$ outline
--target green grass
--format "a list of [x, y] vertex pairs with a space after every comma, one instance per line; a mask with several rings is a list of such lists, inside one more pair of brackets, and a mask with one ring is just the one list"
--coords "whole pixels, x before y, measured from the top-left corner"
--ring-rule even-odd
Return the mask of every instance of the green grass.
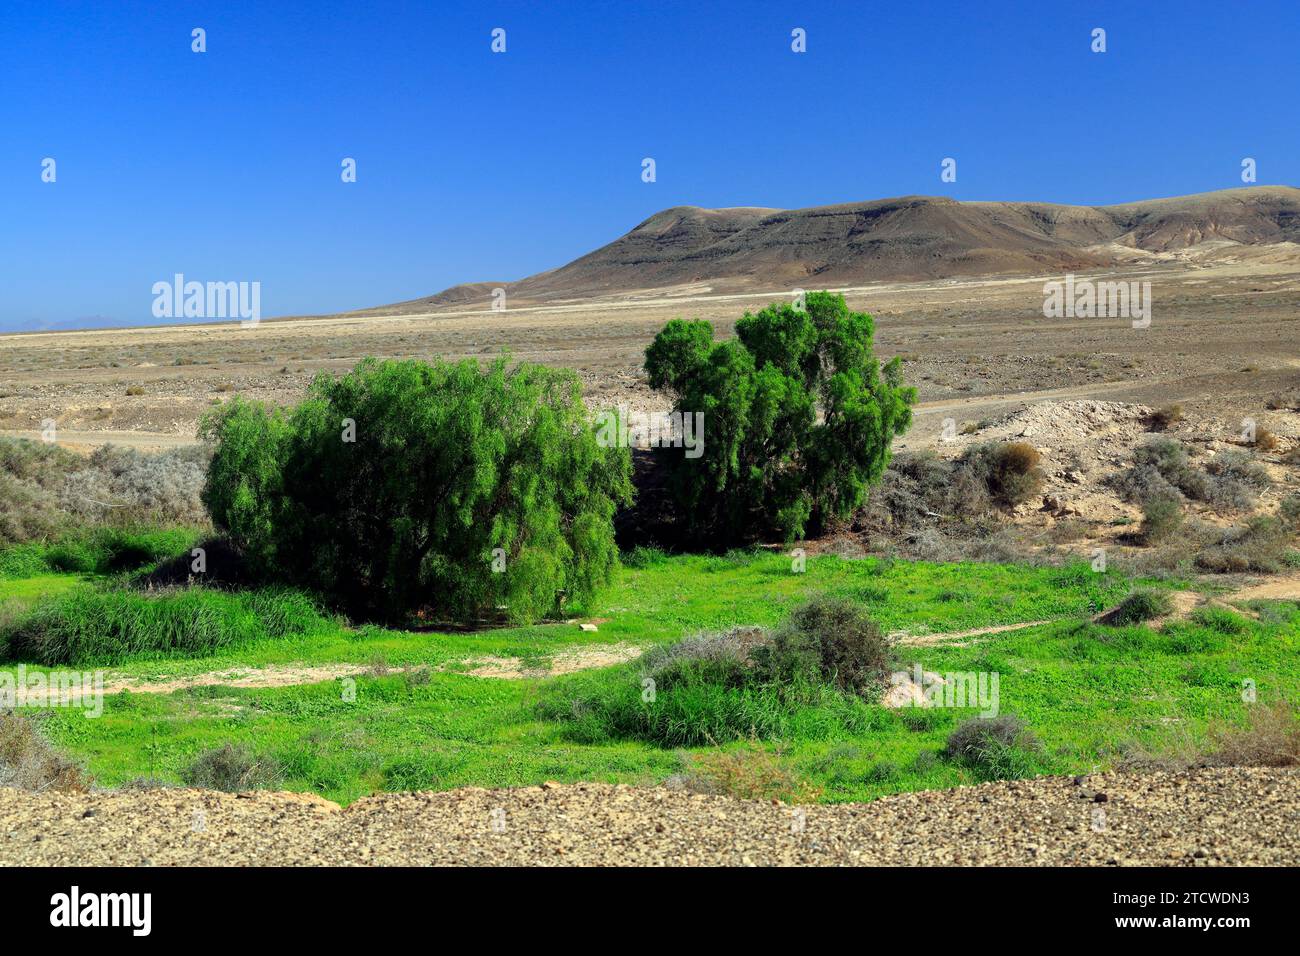
[[[1156, 753], [1187, 740], [1203, 741], [1210, 720], [1243, 721], [1242, 681], [1254, 680], [1261, 700], [1294, 699], [1300, 686], [1300, 606], [1282, 601], [1261, 606], [1261, 621], [1218, 610], [1161, 629], [1092, 625], [1086, 618], [1117, 603], [1134, 585], [1113, 573], [973, 564], [951, 565], [815, 557], [804, 575], [791, 574], [788, 557], [770, 554], [667, 558], [650, 554], [624, 570], [593, 612], [606, 620], [594, 635], [567, 623], [461, 633], [420, 633], [335, 627], [293, 637], [260, 639], [207, 656], [125, 661], [116, 671], [159, 678], [227, 667], [291, 662], [364, 664], [380, 654], [393, 666], [424, 664], [447, 668], [488, 653], [542, 662], [562, 649], [620, 641], [647, 646], [738, 624], [776, 624], [795, 603], [820, 590], [861, 600], [887, 631], [938, 632], [1047, 619], [1053, 623], [974, 639], [962, 646], [936, 645], [900, 650], [901, 663], [940, 672], [995, 671], [1000, 676], [1000, 709], [1019, 716], [1045, 746], [1032, 768], [1037, 772], [1082, 772], [1114, 762], [1130, 746]], [[102, 717], [91, 720], [72, 710], [52, 710], [43, 727], [58, 747], [86, 762], [101, 785], [113, 786], [144, 776], [176, 781], [201, 753], [232, 741], [281, 766], [283, 786], [347, 802], [377, 790], [526, 785], [552, 779], [655, 783], [683, 769], [679, 751], [583, 718], [581, 702], [640, 692], [640, 670], [635, 663], [544, 680], [495, 681], [437, 669], [424, 684], [399, 675], [357, 677], [354, 701], [339, 681], [271, 689], [207, 687], [166, 695], [124, 694], [108, 697]], [[783, 750], [782, 760], [825, 801], [861, 800], [893, 792], [975, 782], [979, 772], [941, 756], [948, 737], [973, 709], [890, 710], [826, 694], [780, 710], [752, 700], [756, 739]]]
[[91, 666], [172, 656], [191, 657], [231, 650], [262, 640], [273, 640], [322, 632], [332, 627], [308, 597], [292, 591], [264, 590], [234, 594], [200, 587], [190, 587], [155, 594], [126, 590], [77, 589], [43, 603], [7, 624], [0, 622], [0, 659], [32, 662], [50, 667], [61, 665]]
[[[553, 623], [465, 632], [411, 632], [368, 627], [351, 629], [337, 627], [302, 635], [211, 645], [192, 657], [117, 659], [117, 670], [124, 675], [163, 679], [239, 665], [256, 666], [294, 662], [363, 664], [380, 655], [393, 665], [422, 664], [440, 666], [487, 655], [517, 657], [534, 664], [544, 664], [558, 651], [585, 644], [631, 643], [642, 647], [674, 640], [695, 631], [745, 624], [774, 625], [810, 594], [822, 592], [858, 600], [887, 632], [934, 633], [1013, 623], [1089, 615], [1116, 604], [1130, 585], [1115, 573], [1096, 574], [1085, 564], [1059, 569], [980, 564], [937, 564], [870, 559], [847, 560], [832, 556], [809, 558], [806, 573], [792, 574], [790, 559], [780, 554], [736, 552], [724, 557], [690, 556], [665, 557], [651, 553], [643, 567], [625, 568], [590, 610], [593, 617], [607, 618], [597, 634], [584, 633], [572, 624]], [[15, 582], [0, 580], [0, 609]], [[77, 579], [68, 577], [60, 587], [73, 587]]]
[[36, 542], [14, 545], [0, 549], [0, 580], [27, 578], [62, 572], [106, 575], [134, 570], [154, 564], [163, 559], [188, 550], [199, 537], [199, 530], [182, 528], [154, 529], [129, 529], [101, 528], [88, 532], [64, 536], [52, 542]]

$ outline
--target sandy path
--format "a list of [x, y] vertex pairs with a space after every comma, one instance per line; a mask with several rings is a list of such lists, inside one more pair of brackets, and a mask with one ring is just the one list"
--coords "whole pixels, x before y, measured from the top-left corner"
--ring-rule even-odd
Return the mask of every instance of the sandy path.
[[106, 680], [104, 690], [105, 695], [118, 694], [124, 692], [166, 694], [194, 687], [219, 686], [250, 688], [265, 688], [317, 683], [366, 672], [367, 668], [350, 664], [316, 666], [274, 665], [263, 668], [237, 668], [208, 672], [164, 681], [150, 681], [139, 678], [122, 678]]
[[[154, 432], [132, 431], [99, 431], [58, 429], [54, 444], [78, 450], [93, 449], [102, 445], [109, 444], [149, 451], [158, 451], [171, 448], [197, 444], [198, 440], [194, 435]], [[0, 436], [42, 441], [41, 431], [0, 430]]]
[[1264, 583], [1247, 587], [1240, 589], [1226, 598], [1231, 601], [1243, 601], [1259, 599], [1282, 600], [1300, 600], [1300, 572], [1279, 576]]
[[[110, 676], [105, 683], [103, 691], [107, 696], [124, 692], [166, 694], [195, 687], [216, 686], [247, 688], [269, 688], [310, 684], [374, 673], [374, 667], [355, 664], [334, 664], [314, 666], [293, 664], [289, 665], [270, 665], [260, 668], [232, 668], [201, 673], [166, 680], [152, 681], [143, 678]], [[643, 648], [626, 644], [581, 646], [558, 651], [552, 655], [547, 666], [533, 667], [516, 657], [480, 657], [460, 662], [466, 669], [455, 668], [454, 672], [479, 677], [498, 679], [529, 679], [562, 675], [583, 670], [617, 665], [639, 656]], [[384, 673], [401, 673], [401, 668], [390, 668]], [[453, 670], [445, 664], [440, 670]]]
[[1084, 778], [1056, 777], [887, 796], [868, 804], [790, 806], [687, 793], [680, 790], [589, 784], [544, 786], [492, 791], [474, 788], [438, 793], [384, 794], [363, 798], [344, 810], [307, 794], [236, 795], [181, 789], [39, 794], [0, 788], [0, 863], [7, 865], [850, 865], [1300, 865], [1300, 770], [1232, 768], [1141, 774], [1099, 774]]
[[891, 636], [896, 638], [900, 646], [926, 646], [957, 641], [968, 638], [1019, 630], [1051, 623], [1057, 618], [1015, 624], [992, 626], [953, 632], [914, 635], [906, 632], [897, 632]]

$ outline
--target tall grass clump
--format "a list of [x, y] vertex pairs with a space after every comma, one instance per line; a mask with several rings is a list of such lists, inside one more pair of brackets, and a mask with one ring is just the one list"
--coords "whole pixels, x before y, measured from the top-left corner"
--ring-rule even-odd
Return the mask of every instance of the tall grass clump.
[[977, 717], [966, 720], [949, 736], [944, 753], [946, 758], [973, 771], [978, 778], [985, 781], [1026, 778], [1040, 772], [1044, 755], [1044, 748], [1038, 739], [1019, 718], [1012, 714], [989, 718]]
[[25, 616], [0, 628], [0, 655], [8, 659], [47, 665], [109, 665], [136, 658], [209, 655], [267, 638], [291, 638], [321, 632], [330, 625], [308, 597], [293, 591], [266, 590], [234, 594], [198, 587], [151, 594], [125, 590], [78, 590], [40, 605]]
[[0, 578], [20, 578], [52, 573], [112, 574], [138, 570], [189, 549], [200, 533], [197, 528], [130, 528], [98, 527], [65, 534], [50, 541], [21, 543], [0, 549]]
[[1134, 625], [1169, 615], [1173, 609], [1172, 599], [1168, 593], [1149, 589], [1138, 589], [1127, 595], [1123, 600], [1105, 619], [1105, 623], [1117, 626]]

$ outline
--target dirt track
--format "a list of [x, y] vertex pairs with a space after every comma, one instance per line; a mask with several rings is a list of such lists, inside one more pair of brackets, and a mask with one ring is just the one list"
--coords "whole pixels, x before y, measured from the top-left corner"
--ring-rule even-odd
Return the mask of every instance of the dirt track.
[[189, 790], [105, 792], [82, 795], [36, 794], [0, 788], [0, 865], [1130, 865], [1300, 865], [1300, 770], [1205, 769], [1187, 772], [1063, 777], [889, 796], [869, 804], [795, 807], [691, 794], [665, 788], [644, 789], [599, 784], [381, 795], [360, 800], [343, 811], [316, 797], [288, 794], [235, 795]]

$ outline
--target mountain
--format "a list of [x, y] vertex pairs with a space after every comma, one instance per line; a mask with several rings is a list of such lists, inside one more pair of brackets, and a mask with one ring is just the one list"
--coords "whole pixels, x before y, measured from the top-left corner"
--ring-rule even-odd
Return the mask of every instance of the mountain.
[[1052, 273], [1102, 267], [1133, 259], [1134, 249], [1157, 257], [1213, 241], [1253, 245], [1300, 241], [1300, 188], [1260, 186], [1107, 206], [1081, 206], [1019, 202], [961, 202], [945, 197], [912, 196], [792, 210], [751, 207], [710, 209], [682, 205], [659, 212], [618, 239], [559, 268], [513, 282], [483, 282], [456, 286], [436, 295], [387, 307], [384, 311], [411, 311], [489, 301], [493, 287], [506, 287], [510, 302], [551, 301], [705, 284], [715, 292], [738, 292], [799, 287], [829, 287], [884, 280], [918, 280], [987, 274]]

